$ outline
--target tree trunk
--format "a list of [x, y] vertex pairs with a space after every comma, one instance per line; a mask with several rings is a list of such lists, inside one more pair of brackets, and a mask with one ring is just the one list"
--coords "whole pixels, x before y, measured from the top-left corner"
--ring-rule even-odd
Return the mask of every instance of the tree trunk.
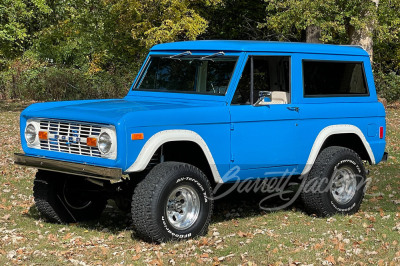
[[311, 25], [313, 26], [308, 26], [306, 29], [306, 42], [309, 43], [321, 43], [321, 39], [320, 41], [321, 35], [321, 28], [317, 26]]
[[[370, 56], [371, 63], [373, 60], [373, 41], [372, 37], [375, 24], [375, 18], [374, 14], [370, 14], [368, 11], [365, 15], [367, 17], [371, 17], [365, 28], [359, 30], [355, 30], [353, 26], [350, 26], [349, 30], [350, 44], [353, 45], [359, 45], [367, 51]], [[379, 4], [379, 0], [370, 0], [375, 3], [377, 9]]]

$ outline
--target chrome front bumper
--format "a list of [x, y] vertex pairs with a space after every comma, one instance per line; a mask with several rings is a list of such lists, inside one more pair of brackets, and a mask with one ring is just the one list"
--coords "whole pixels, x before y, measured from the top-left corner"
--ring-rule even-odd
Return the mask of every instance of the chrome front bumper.
[[113, 180], [115, 181], [121, 179], [122, 175], [122, 170], [119, 168], [113, 168], [97, 166], [63, 161], [31, 156], [28, 156], [24, 154], [14, 153], [14, 164], [30, 167], [69, 174], [94, 178], [105, 180]]

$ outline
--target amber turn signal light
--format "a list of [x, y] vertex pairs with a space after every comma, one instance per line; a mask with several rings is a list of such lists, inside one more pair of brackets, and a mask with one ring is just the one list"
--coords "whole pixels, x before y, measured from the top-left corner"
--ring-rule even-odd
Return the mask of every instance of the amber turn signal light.
[[47, 140], [48, 138], [48, 132], [44, 131], [39, 131], [38, 135], [40, 140]]
[[97, 139], [95, 138], [90, 137], [88, 138], [87, 139], [87, 145], [89, 146], [96, 147], [97, 145]]
[[135, 133], [131, 134], [131, 139], [134, 140], [143, 140], [144, 138], [144, 134], [142, 133]]

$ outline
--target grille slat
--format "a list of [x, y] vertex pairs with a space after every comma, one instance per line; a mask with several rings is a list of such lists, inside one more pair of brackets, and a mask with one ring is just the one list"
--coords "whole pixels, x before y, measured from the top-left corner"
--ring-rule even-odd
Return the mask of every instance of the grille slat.
[[40, 149], [47, 150], [56, 151], [66, 153], [97, 157], [102, 157], [98, 147], [87, 146], [86, 142], [86, 138], [91, 137], [96, 137], [100, 135], [101, 130], [101, 126], [75, 122], [71, 122], [46, 120], [39, 121], [40, 126], [40, 130], [44, 130], [48, 131], [49, 135], [49, 140], [40, 140]]

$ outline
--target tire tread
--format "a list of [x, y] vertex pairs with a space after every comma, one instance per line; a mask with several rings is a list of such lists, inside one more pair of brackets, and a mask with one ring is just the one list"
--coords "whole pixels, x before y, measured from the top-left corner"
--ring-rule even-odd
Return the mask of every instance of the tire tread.
[[[306, 184], [322, 177], [326, 169], [339, 154], [347, 154], [355, 157], [359, 162], [363, 162], [362, 161], [359, 155], [354, 151], [348, 148], [343, 147], [339, 146], [330, 146], [321, 151], [316, 160], [312, 168], [304, 180], [305, 184]], [[324, 204], [323, 197], [324, 197], [323, 193], [312, 193], [314, 192], [301, 192], [301, 198], [305, 208], [306, 212], [310, 214], [314, 214], [320, 217], [325, 217], [330, 216], [333, 214], [330, 208]], [[354, 213], [358, 211], [362, 200], [364, 196], [364, 192], [362, 194], [360, 202], [350, 213]], [[365, 172], [364, 168], [363, 170], [364, 174]]]
[[[132, 210], [131, 208], [133, 224], [137, 235], [144, 240], [148, 242], [163, 242], [171, 239], [166, 239], [153, 217], [153, 206], [154, 202], [152, 200], [157, 193], [160, 193], [164, 185], [168, 182], [167, 173], [183, 170], [194, 172], [210, 187], [210, 184], [207, 178], [201, 170], [194, 166], [189, 164], [170, 161], [172, 162], [166, 162], [156, 165], [149, 173], [137, 186], [134, 191], [132, 198]], [[213, 202], [211, 200], [211, 209], [208, 215], [208, 218], [206, 222], [198, 235], [205, 235], [207, 232], [208, 226], [210, 222], [212, 213], [212, 206]]]

